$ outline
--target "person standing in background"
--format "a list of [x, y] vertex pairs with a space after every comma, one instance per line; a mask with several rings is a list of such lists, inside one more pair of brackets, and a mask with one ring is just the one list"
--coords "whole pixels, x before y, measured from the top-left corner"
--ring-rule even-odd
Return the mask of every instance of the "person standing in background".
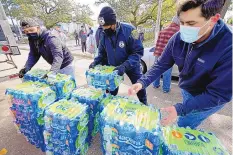
[[78, 31], [76, 30], [75, 29], [74, 35], [76, 42], [76, 46], [80, 46], [79, 37]]
[[144, 40], [144, 33], [142, 32], [140, 33], [139, 34], [139, 38], [137, 39], [141, 40], [142, 43]]
[[87, 37], [89, 37], [89, 35], [93, 34], [93, 31], [91, 27], [89, 27], [89, 34], [88, 32]]
[[[180, 23], [178, 17], [176, 16], [174, 16], [172, 20], [172, 23], [166, 28], [161, 31], [160, 31], [156, 45], [154, 54], [155, 58], [155, 62], [157, 61], [160, 56], [161, 56], [163, 52], [165, 47], [167, 44], [169, 40], [175, 33], [179, 31], [180, 27]], [[163, 73], [163, 91], [164, 93], [168, 93], [170, 90], [171, 84], [171, 80], [172, 68], [169, 69]], [[160, 87], [160, 76], [158, 79], [153, 82], [153, 86], [155, 89]]]
[[81, 29], [79, 33], [79, 36], [81, 40], [82, 51], [83, 53], [86, 52], [86, 47], [87, 35], [84, 29], [84, 26], [81, 26]]
[[95, 39], [93, 35], [93, 33], [90, 33], [88, 38], [87, 41], [87, 52], [91, 53], [89, 54], [94, 54], [95, 52]]
[[53, 31], [52, 33], [56, 33], [54, 34], [57, 35], [59, 39], [60, 39], [63, 44], [66, 44], [67, 38], [66, 34], [62, 31], [61, 24], [56, 24], [55, 29], [54, 28], [55, 32]]

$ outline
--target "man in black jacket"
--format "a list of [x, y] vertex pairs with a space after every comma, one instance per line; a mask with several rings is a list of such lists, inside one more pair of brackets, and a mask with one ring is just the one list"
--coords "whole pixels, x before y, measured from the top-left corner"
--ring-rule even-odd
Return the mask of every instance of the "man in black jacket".
[[[21, 26], [24, 32], [28, 37], [30, 49], [29, 55], [26, 63], [24, 68], [20, 70], [19, 75], [21, 79], [38, 61], [41, 56], [51, 65], [51, 67], [50, 72], [53, 73], [48, 75], [55, 75], [59, 73], [70, 75], [75, 79], [74, 68], [73, 63], [72, 63], [74, 58], [73, 57], [68, 48], [63, 44], [61, 42], [59, 38], [48, 31], [44, 29], [41, 29], [38, 23], [34, 20], [30, 18], [25, 19], [21, 21]], [[45, 78], [48, 76], [46, 75], [43, 77]]]

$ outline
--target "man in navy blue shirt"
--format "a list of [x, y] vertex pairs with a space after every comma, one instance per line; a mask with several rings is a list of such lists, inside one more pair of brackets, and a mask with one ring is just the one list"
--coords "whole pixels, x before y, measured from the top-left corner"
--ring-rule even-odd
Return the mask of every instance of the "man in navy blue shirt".
[[[91, 63], [90, 68], [92, 68], [99, 64], [104, 65], [108, 65], [115, 66], [117, 71], [120, 76], [124, 75], [126, 73], [130, 79], [133, 84], [137, 82], [138, 79], [142, 77], [142, 72], [140, 68], [140, 64], [141, 58], [144, 53], [144, 49], [142, 43], [138, 38], [138, 36], [136, 36], [136, 32], [135, 28], [131, 25], [123, 23], [116, 22], [116, 15], [114, 11], [111, 7], [104, 7], [101, 11], [99, 17], [99, 24], [103, 26], [103, 31], [100, 39], [100, 43], [98, 47], [99, 52], [93, 63]], [[139, 99], [142, 103], [147, 104], [146, 90], [142, 88], [137, 94]], [[118, 87], [115, 91], [111, 92], [112, 95], [116, 95], [118, 92]]]
[[163, 73], [167, 70], [172, 67], [174, 63], [178, 66], [180, 74], [179, 75], [180, 78], [179, 85], [182, 90], [183, 99], [183, 103], [178, 103], [173, 106], [161, 109], [162, 112], [168, 113], [168, 115], [162, 119], [162, 125], [168, 125], [174, 123], [178, 117], [178, 126], [196, 128], [205, 119], [222, 108], [227, 102], [231, 101], [232, 97], [232, 33], [228, 26], [220, 19], [220, 13], [224, 5], [224, 0], [187, 0], [179, 3], [177, 14], [180, 20], [180, 31], [177, 33], [170, 39], [161, 56], [148, 72], [143, 77], [138, 80], [138, 82], [129, 89], [129, 95], [131, 95], [138, 91], [147, 87]]

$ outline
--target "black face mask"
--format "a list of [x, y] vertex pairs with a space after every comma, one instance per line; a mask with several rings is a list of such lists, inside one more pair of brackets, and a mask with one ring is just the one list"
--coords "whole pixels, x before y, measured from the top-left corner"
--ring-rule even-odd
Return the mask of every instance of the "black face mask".
[[104, 32], [105, 32], [107, 36], [111, 36], [117, 33], [116, 32], [114, 29], [113, 31], [111, 27], [109, 28], [104, 30]]
[[38, 33], [28, 33], [27, 35], [30, 41], [31, 40], [38, 40], [39, 38], [39, 37]]

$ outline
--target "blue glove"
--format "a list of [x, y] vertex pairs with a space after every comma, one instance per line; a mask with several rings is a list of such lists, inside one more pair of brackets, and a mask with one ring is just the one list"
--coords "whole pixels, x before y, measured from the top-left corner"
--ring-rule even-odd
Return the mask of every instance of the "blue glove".
[[94, 68], [97, 64], [94, 62], [93, 62], [89, 65], [89, 69]]
[[123, 65], [121, 65], [117, 67], [113, 70], [116, 71], [118, 71], [118, 75], [121, 76], [123, 76], [126, 71], [126, 67]]

